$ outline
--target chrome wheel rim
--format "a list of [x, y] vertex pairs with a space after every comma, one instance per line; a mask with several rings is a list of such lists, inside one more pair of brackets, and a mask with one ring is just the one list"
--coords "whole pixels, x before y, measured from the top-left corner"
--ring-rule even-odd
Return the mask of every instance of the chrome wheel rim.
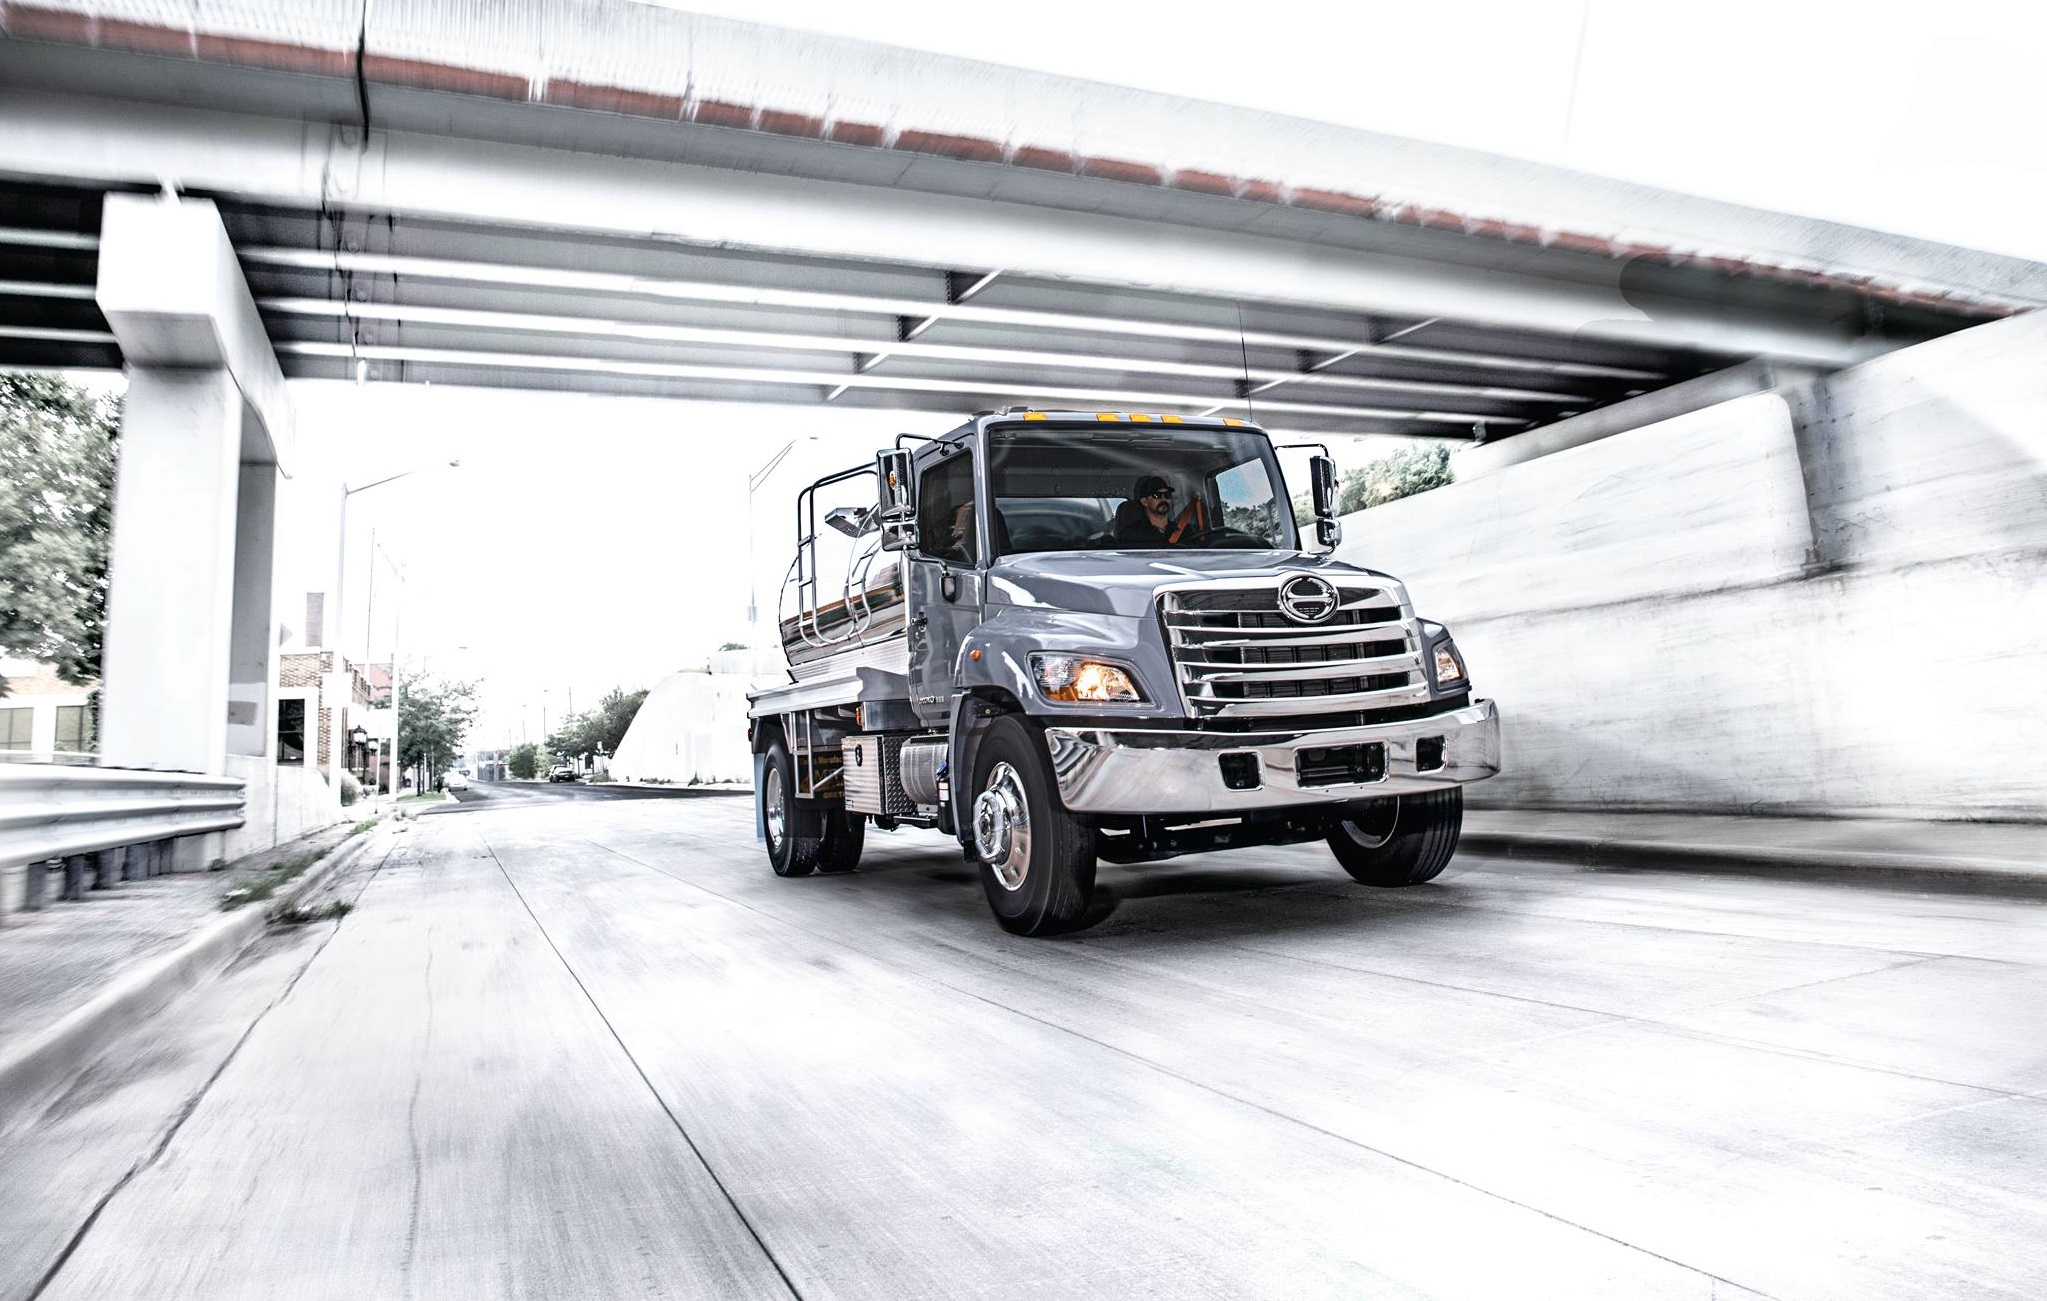
[[764, 820], [766, 836], [771, 852], [779, 851], [786, 831], [786, 803], [781, 772], [778, 767], [770, 765], [765, 776], [763, 795]]
[[973, 810], [973, 829], [977, 853], [1005, 891], [1014, 892], [1022, 887], [1028, 874], [1031, 840], [1028, 806], [1020, 776], [1008, 762], [998, 762], [989, 774], [986, 786], [976, 799]]
[[1362, 819], [1342, 819], [1339, 825], [1348, 839], [1362, 849], [1382, 849], [1393, 837], [1397, 822], [1399, 797], [1395, 796], [1380, 802]]

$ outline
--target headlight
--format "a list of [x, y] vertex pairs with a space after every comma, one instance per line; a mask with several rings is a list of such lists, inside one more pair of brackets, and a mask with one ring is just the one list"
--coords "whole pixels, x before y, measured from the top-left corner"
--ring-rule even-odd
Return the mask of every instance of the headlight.
[[1447, 639], [1435, 644], [1432, 657], [1432, 675], [1438, 690], [1465, 683], [1465, 671], [1453, 643]]
[[1121, 666], [1072, 655], [1045, 654], [1031, 656], [1031, 662], [1039, 687], [1048, 700], [1068, 703], [1091, 702], [1142, 702], [1144, 697], [1130, 673]]

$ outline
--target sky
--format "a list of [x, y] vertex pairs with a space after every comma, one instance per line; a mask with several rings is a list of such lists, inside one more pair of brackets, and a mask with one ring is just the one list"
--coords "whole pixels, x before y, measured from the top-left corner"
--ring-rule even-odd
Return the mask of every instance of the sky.
[[[1214, 6], [1206, 19], [1161, 22], [1162, 7], [1119, 0], [1040, 0], [1028, 7], [826, 0], [696, 0], [681, 7], [1211, 99], [1525, 158], [1759, 206], [2047, 260], [2047, 115], [2038, 110], [2032, 65], [2047, 42], [2047, 6], [1723, 0], [1703, 6], [1616, 0], [1468, 0], [1455, 6], [1369, 3]], [[948, 416], [699, 404], [557, 394], [294, 381], [305, 458], [288, 496], [300, 525], [279, 568], [286, 622], [303, 623], [293, 586], [330, 587], [337, 482], [360, 484], [421, 466], [437, 467], [352, 498], [348, 520], [349, 655], [361, 655], [372, 531], [379, 554], [370, 657], [402, 656], [429, 671], [481, 681], [486, 709], [474, 743], [515, 742], [614, 686], [644, 687], [750, 634], [744, 619], [751, 573], [768, 630], [790, 551], [793, 493], [812, 477], [863, 461], [898, 431], [938, 433], [957, 422]], [[1383, 440], [1359, 439], [1333, 448], [1346, 469], [1388, 450]], [[756, 494], [746, 477], [792, 439], [798, 445]]]

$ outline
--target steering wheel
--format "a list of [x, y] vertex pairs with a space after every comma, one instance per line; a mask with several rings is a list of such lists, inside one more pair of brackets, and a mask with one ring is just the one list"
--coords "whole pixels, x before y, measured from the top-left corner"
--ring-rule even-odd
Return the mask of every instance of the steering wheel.
[[1269, 540], [1246, 531], [1226, 526], [1220, 526], [1202, 532], [1184, 541], [1179, 545], [1195, 547], [1215, 547], [1227, 549], [1272, 549], [1274, 544]]

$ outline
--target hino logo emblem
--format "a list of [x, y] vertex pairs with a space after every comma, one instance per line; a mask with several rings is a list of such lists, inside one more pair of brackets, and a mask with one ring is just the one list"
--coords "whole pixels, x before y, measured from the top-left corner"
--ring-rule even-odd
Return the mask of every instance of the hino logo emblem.
[[1278, 604], [1281, 612], [1293, 622], [1306, 624], [1324, 622], [1335, 613], [1338, 606], [1338, 598], [1335, 588], [1324, 579], [1310, 575], [1300, 575], [1287, 580], [1278, 590]]

